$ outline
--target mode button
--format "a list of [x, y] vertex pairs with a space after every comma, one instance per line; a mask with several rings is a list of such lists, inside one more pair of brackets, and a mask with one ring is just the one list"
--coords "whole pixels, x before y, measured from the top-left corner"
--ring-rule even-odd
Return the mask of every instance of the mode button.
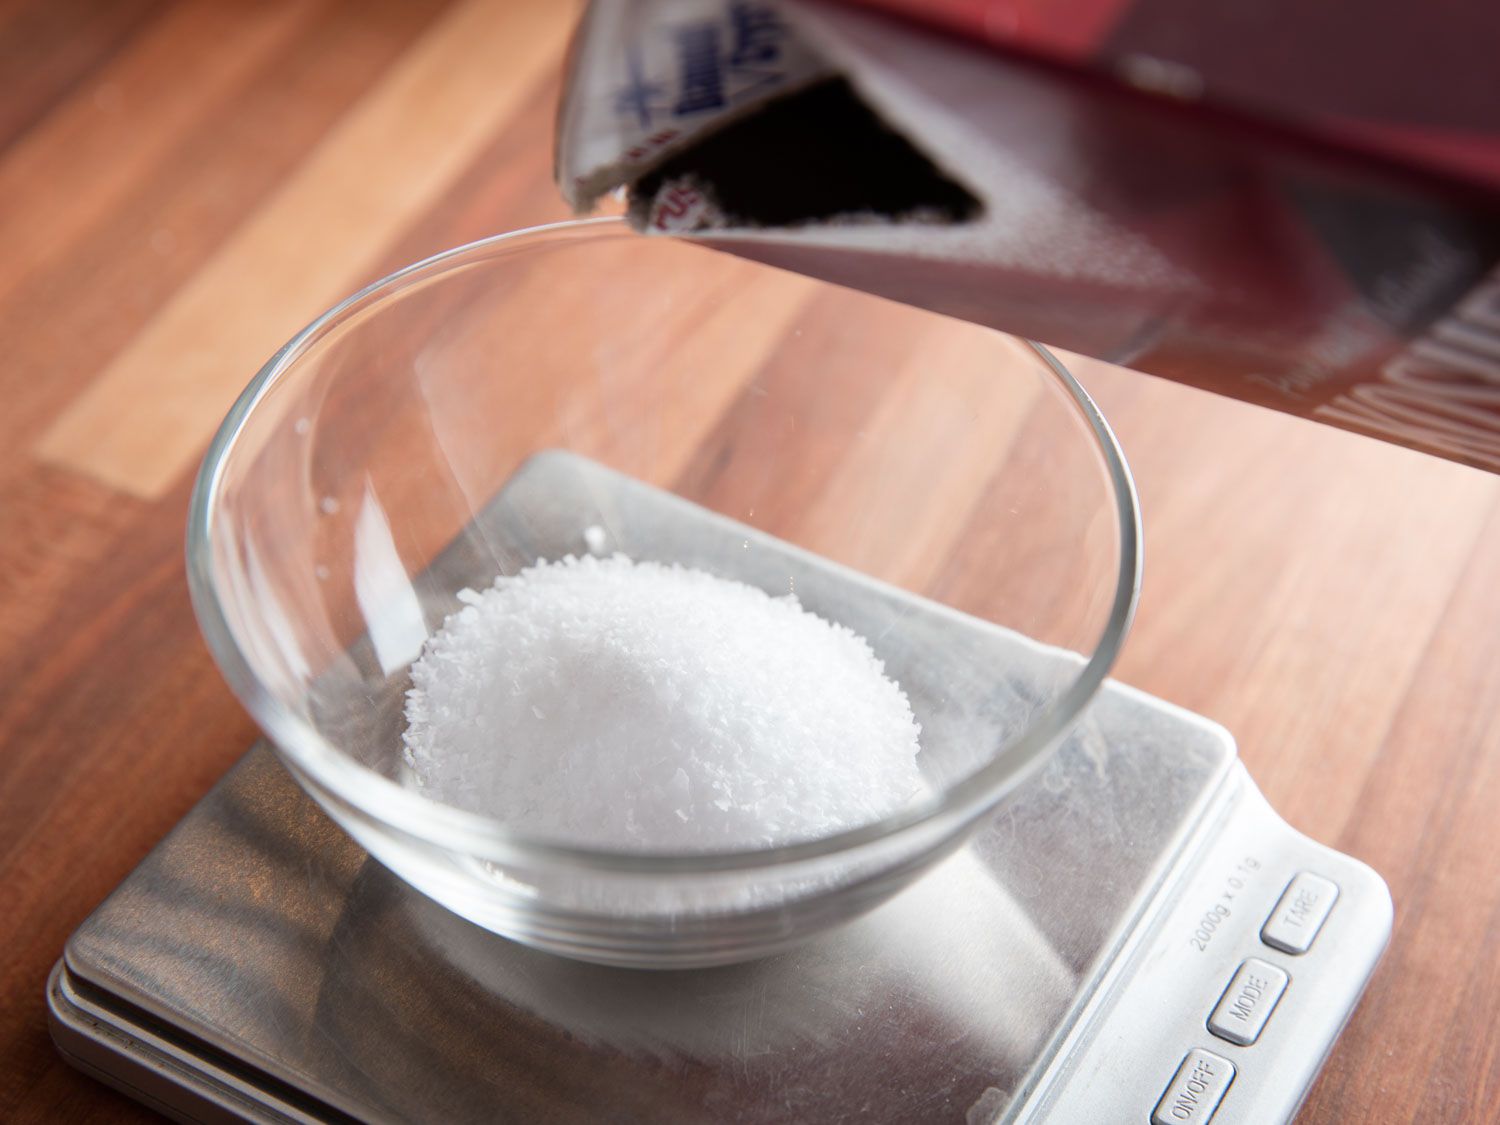
[[1257, 1040], [1271, 1013], [1285, 992], [1289, 978], [1283, 969], [1257, 958], [1249, 958], [1241, 965], [1209, 1018], [1207, 1025], [1212, 1034], [1240, 1046], [1249, 1046]]

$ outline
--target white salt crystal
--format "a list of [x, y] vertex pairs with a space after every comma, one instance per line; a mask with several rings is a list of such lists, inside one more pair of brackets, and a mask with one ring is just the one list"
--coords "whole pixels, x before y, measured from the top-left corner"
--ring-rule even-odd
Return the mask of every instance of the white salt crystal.
[[924, 789], [916, 763], [919, 730], [904, 692], [889, 678], [864, 638], [803, 610], [794, 597], [771, 597], [759, 589], [686, 568], [614, 557], [541, 562], [479, 594], [465, 591], [461, 608], [429, 639], [413, 668], [407, 699], [406, 757], [423, 792], [442, 802], [495, 817], [518, 832], [594, 847], [691, 851], [767, 846], [828, 835], [888, 815]]

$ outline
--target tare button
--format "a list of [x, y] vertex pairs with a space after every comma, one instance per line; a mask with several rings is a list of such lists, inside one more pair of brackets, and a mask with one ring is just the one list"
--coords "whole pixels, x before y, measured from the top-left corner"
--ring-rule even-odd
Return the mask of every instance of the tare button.
[[1241, 965], [1208, 1020], [1208, 1028], [1214, 1035], [1240, 1046], [1249, 1046], [1255, 1042], [1287, 986], [1289, 978], [1284, 970], [1260, 959], [1250, 958]]
[[1268, 945], [1289, 954], [1303, 954], [1309, 949], [1338, 897], [1339, 889], [1333, 882], [1309, 872], [1301, 872], [1293, 878], [1261, 931], [1261, 938]]
[[1203, 1049], [1193, 1049], [1185, 1057], [1152, 1114], [1151, 1125], [1203, 1125], [1212, 1118], [1235, 1075], [1235, 1067], [1226, 1059]]

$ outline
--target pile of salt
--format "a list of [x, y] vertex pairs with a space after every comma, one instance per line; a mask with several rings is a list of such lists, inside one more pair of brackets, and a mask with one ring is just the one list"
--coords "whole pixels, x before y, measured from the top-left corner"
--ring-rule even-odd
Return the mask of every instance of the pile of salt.
[[482, 593], [461, 591], [464, 604], [428, 642], [412, 670], [413, 686], [407, 697], [406, 759], [422, 791], [443, 803], [489, 815], [521, 833], [582, 845], [623, 849], [692, 851], [768, 846], [827, 835], [889, 815], [924, 788], [916, 763], [919, 731], [907, 699], [861, 636], [803, 610], [794, 597], [771, 597], [759, 589], [686, 568], [615, 557], [540, 562]]

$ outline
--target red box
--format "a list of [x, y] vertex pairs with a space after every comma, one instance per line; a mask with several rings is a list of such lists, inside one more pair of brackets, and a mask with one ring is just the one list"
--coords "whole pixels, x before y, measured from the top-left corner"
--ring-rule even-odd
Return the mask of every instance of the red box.
[[848, 4], [730, 0], [596, 0], [579, 32], [559, 130], [559, 181], [577, 206], [618, 182], [630, 184], [636, 223], [773, 263], [1500, 472], [1500, 71], [1489, 57], [1500, 38], [1500, 5], [1470, 2], [1423, 6], [1386, 0], [1205, 5], [1181, 0], [863, 0]]

